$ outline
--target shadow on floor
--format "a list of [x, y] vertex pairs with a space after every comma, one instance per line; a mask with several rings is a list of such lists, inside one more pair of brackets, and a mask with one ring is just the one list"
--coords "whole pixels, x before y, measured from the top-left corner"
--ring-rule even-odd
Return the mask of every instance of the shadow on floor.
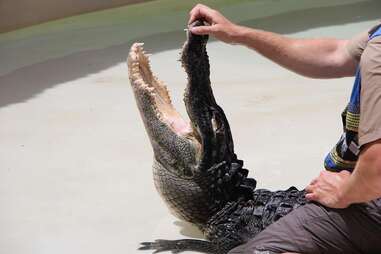
[[[23, 102], [35, 96], [45, 90], [61, 83], [77, 79], [103, 70], [120, 63], [124, 62], [131, 44], [136, 41], [145, 42], [145, 48], [152, 53], [158, 52], [171, 49], [179, 49], [182, 45], [185, 38], [184, 30], [165, 33], [155, 34], [144, 37], [131, 40], [121, 44], [103, 49], [85, 51], [59, 58], [21, 68], [5, 75], [0, 76], [0, 108], [11, 104]], [[372, 0], [363, 2], [338, 6], [306, 9], [297, 11], [293, 11], [272, 16], [244, 21], [241, 24], [281, 33], [292, 33], [314, 28], [335, 25], [340, 25], [349, 23], [376, 19], [380, 17], [381, 1], [377, 0]]]
[[178, 227], [179, 227], [180, 234], [186, 237], [197, 238], [204, 238], [204, 237], [201, 231], [194, 225], [190, 223], [183, 221], [175, 221], [174, 224], [175, 225]]

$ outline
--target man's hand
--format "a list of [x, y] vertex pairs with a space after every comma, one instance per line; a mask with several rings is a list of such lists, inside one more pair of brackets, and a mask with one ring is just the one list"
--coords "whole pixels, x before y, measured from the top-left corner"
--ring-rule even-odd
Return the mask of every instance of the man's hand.
[[201, 4], [198, 4], [190, 11], [189, 16], [190, 14], [189, 24], [200, 18], [208, 22], [211, 26], [201, 26], [192, 28], [191, 31], [192, 33], [200, 35], [209, 34], [224, 42], [229, 43], [235, 43], [238, 35], [239, 27], [227, 19], [219, 12], [206, 6]]
[[346, 184], [351, 174], [345, 170], [339, 173], [335, 173], [327, 171], [322, 171], [319, 176], [310, 183], [305, 189], [307, 193], [306, 198], [311, 201], [315, 201], [320, 203], [328, 207], [335, 208], [347, 208], [350, 204], [345, 198], [344, 192], [346, 187]]

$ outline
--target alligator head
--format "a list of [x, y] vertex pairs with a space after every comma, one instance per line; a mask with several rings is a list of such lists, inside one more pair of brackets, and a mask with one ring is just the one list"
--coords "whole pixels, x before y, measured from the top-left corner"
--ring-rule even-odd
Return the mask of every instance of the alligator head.
[[[234, 150], [229, 124], [222, 109], [216, 103], [211, 87], [209, 77], [209, 62], [206, 50], [207, 36], [199, 36], [187, 31], [187, 39], [183, 47], [181, 61], [188, 77], [188, 83], [185, 90], [184, 101], [190, 122], [183, 119], [173, 106], [166, 86], [152, 73], [148, 56], [145, 52], [141, 43], [136, 43], [132, 45], [128, 58], [128, 67], [130, 80], [135, 96], [136, 101], [153, 149], [154, 157], [153, 173], [155, 186], [172, 212], [180, 218], [198, 225], [202, 225], [227, 202], [243, 190], [247, 173], [242, 167], [243, 161], [237, 160]], [[205, 25], [203, 21], [198, 20], [189, 26]], [[255, 188], [255, 182], [253, 179], [249, 184], [251, 188]]]

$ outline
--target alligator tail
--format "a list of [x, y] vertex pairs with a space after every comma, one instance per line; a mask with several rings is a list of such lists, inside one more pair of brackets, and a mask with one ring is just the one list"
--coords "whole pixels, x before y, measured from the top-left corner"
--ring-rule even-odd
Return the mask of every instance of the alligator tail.
[[209, 254], [225, 254], [228, 252], [225, 250], [221, 250], [217, 245], [212, 242], [208, 241], [192, 239], [168, 240], [163, 240], [159, 239], [154, 242], [142, 242], [139, 250], [156, 250], [152, 253], [157, 253], [166, 251], [170, 251], [173, 253], [180, 253], [186, 251], [192, 251]]

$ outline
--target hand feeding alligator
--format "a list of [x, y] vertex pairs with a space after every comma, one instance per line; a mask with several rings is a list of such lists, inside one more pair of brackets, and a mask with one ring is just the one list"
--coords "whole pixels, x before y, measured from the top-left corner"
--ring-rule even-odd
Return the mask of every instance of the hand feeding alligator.
[[[204, 234], [206, 240], [183, 239], [179, 240], [159, 240], [143, 243], [140, 249], [152, 249], [156, 252], [169, 251], [176, 253], [188, 250], [206, 253], [223, 254], [252, 238], [270, 224], [306, 202], [304, 198], [304, 192], [292, 187], [286, 190], [273, 192], [263, 189], [255, 189], [256, 181], [248, 176], [248, 170], [243, 167], [243, 161], [238, 159], [234, 151], [233, 141], [228, 122], [222, 109], [217, 104], [213, 95], [209, 78], [210, 69], [206, 46], [208, 36], [195, 35], [188, 31], [187, 38], [182, 51], [181, 61], [188, 77], [184, 100], [190, 123], [189, 125], [173, 107], [166, 86], [152, 74], [148, 57], [143, 50], [142, 44], [136, 43], [131, 47], [128, 59], [129, 76], [139, 110], [154, 151], [153, 173], [155, 186], [169, 208], [179, 218], [197, 225]], [[204, 25], [203, 21], [198, 20], [189, 26]]]

